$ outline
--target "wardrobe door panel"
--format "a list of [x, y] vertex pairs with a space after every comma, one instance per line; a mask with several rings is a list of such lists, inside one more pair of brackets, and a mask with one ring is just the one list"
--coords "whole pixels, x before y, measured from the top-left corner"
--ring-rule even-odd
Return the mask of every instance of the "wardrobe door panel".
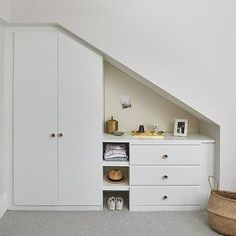
[[58, 128], [61, 135], [58, 140], [59, 180], [59, 203], [62, 205], [102, 205], [102, 121], [103, 93], [102, 89], [103, 67], [103, 62], [101, 57], [74, 40], [63, 35], [59, 35], [58, 45], [59, 91], [59, 95]]
[[39, 31], [19, 31], [14, 34], [14, 205], [52, 205], [57, 203], [57, 138], [51, 135], [57, 132], [57, 33], [52, 31], [45, 32]]

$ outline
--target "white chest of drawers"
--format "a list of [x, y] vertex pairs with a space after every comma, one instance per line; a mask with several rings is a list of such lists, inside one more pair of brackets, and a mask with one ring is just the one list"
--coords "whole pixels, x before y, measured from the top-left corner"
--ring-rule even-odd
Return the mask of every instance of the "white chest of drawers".
[[177, 138], [170, 135], [160, 139], [141, 139], [130, 137], [125, 137], [115, 138], [111, 137], [107, 140], [117, 142], [129, 142], [130, 146], [129, 177], [129, 210], [134, 211], [183, 210], [196, 210], [206, 207], [210, 190], [207, 181], [208, 174], [214, 174], [214, 140], [203, 136], [197, 135], [193, 137], [181, 138]]

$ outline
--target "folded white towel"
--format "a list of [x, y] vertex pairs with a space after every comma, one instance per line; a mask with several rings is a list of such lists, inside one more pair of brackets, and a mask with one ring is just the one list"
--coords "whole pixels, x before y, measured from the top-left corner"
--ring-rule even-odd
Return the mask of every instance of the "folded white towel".
[[115, 157], [110, 159], [104, 159], [107, 161], [125, 161], [123, 162], [128, 161], [128, 157], [125, 158], [121, 157], [123, 158], [119, 157]]
[[125, 155], [126, 157], [126, 151], [124, 150], [106, 150], [105, 152], [105, 156], [116, 155]]
[[119, 145], [107, 144], [105, 148], [104, 159], [107, 160], [114, 160], [118, 158], [120, 160], [124, 160], [122, 159], [127, 160], [128, 158], [128, 157], [126, 153], [126, 145], [122, 144]]
[[119, 154], [121, 155], [117, 154], [112, 154], [114, 155], [104, 156], [105, 159], [111, 159], [116, 157], [123, 158], [127, 158], [127, 155], [123, 155]]
[[125, 144], [116, 145], [112, 144], [107, 144], [105, 149], [108, 150], [126, 150], [126, 148]]

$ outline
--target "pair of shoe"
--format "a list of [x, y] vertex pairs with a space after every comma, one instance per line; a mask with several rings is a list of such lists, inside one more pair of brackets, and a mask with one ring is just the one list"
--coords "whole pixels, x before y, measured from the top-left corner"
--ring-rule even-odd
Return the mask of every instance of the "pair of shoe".
[[122, 210], [123, 208], [124, 201], [123, 198], [119, 197], [116, 198], [114, 196], [110, 197], [107, 201], [107, 203], [108, 209], [113, 211], [114, 210]]

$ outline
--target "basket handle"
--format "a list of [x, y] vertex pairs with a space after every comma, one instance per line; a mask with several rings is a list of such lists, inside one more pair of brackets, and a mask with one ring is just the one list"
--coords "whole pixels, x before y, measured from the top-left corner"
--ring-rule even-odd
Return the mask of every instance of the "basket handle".
[[216, 189], [218, 192], [219, 188], [219, 183], [215, 177], [211, 175], [209, 175], [208, 178], [208, 182], [212, 192], [214, 189], [213, 190], [211, 183], [211, 179], [213, 179], [216, 183]]

